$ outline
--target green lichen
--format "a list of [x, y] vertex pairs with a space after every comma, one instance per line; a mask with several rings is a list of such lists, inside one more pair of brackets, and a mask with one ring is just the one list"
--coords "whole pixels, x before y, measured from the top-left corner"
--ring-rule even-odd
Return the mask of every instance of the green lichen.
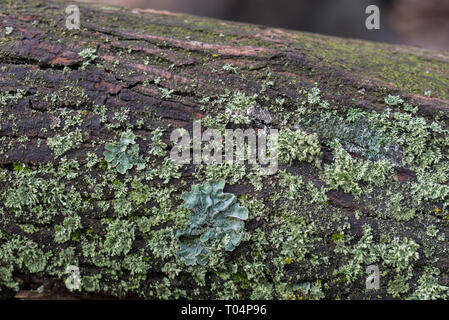
[[39, 244], [26, 238], [16, 235], [7, 235], [3, 234], [2, 237], [4, 237], [8, 240], [0, 246], [0, 260], [10, 266], [26, 267], [31, 273], [36, 273], [44, 271], [48, 260], [52, 256], [51, 252], [46, 253], [39, 248]]
[[167, 146], [161, 139], [163, 133], [163, 129], [159, 128], [157, 128], [152, 132], [153, 134], [151, 141], [152, 141], [151, 148], [149, 151], [149, 153], [156, 156], [163, 157], [167, 154], [165, 150]]
[[408, 282], [410, 279], [411, 274], [398, 274], [394, 279], [389, 281], [388, 283], [388, 287], [387, 292], [389, 294], [394, 298], [398, 298], [408, 293], [410, 289]]
[[[369, 187], [376, 186], [381, 186], [392, 179], [394, 175], [393, 166], [388, 160], [372, 161], [357, 160], [351, 157], [351, 155], [346, 152], [338, 141], [333, 142], [334, 154], [334, 163], [330, 165], [326, 165], [324, 171], [324, 177], [329, 189], [334, 190], [341, 188], [344, 192], [359, 196], [364, 191], [369, 192]], [[368, 184], [368, 188], [362, 189], [361, 182]]]
[[277, 271], [275, 275], [278, 281], [282, 281], [285, 274], [284, 268], [285, 266], [295, 262], [297, 263], [304, 259], [306, 255], [309, 251], [314, 241], [314, 237], [312, 235], [316, 232], [316, 228], [314, 224], [307, 224], [303, 219], [293, 219], [293, 223], [287, 223], [284, 221], [279, 224], [276, 228], [274, 228], [270, 234], [269, 239], [274, 248], [279, 249], [279, 253], [274, 258], [273, 262]]
[[226, 251], [233, 251], [239, 244], [242, 238], [242, 231], [244, 227], [244, 222], [248, 217], [248, 210], [242, 207], [237, 203], [234, 195], [229, 193], [223, 193], [225, 181], [212, 181], [214, 182], [193, 186], [191, 192], [184, 193], [182, 197], [185, 202], [185, 207], [192, 211], [186, 228], [182, 230], [177, 230], [176, 236], [179, 240], [179, 246], [178, 257], [188, 265], [193, 265], [198, 264], [203, 265], [207, 264], [209, 257], [208, 242], [222, 242]]
[[348, 263], [338, 268], [334, 273], [336, 275], [342, 275], [346, 281], [353, 282], [364, 274], [364, 267], [381, 262], [383, 266], [394, 269], [398, 274], [408, 271], [411, 267], [413, 262], [417, 261], [419, 257], [418, 249], [419, 245], [412, 240], [407, 238], [396, 238], [392, 241], [386, 240], [380, 242], [376, 242], [372, 234], [372, 228], [368, 225], [363, 226], [363, 235], [359, 241], [354, 245], [349, 247], [342, 241], [337, 242], [336, 252], [348, 256]]
[[298, 291], [297, 295], [299, 300], [301, 300], [305, 298], [309, 300], [319, 300], [324, 298], [325, 296], [323, 292], [322, 286], [320, 281], [319, 280], [312, 283], [308, 282], [306, 282], [299, 284], [294, 285], [293, 288], [294, 291]]
[[384, 99], [385, 103], [390, 106], [397, 106], [402, 104], [403, 102], [404, 104], [404, 100], [402, 99], [398, 96], [389, 95], [385, 98]]
[[78, 55], [84, 59], [82, 60], [84, 60], [81, 68], [84, 69], [98, 58], [98, 57], [96, 54], [96, 48], [86, 48], [79, 52]]
[[25, 96], [25, 90], [19, 89], [13, 94], [8, 92], [4, 93], [5, 92], [0, 92], [0, 106], [4, 106], [11, 101], [15, 103], [16, 103]]
[[222, 164], [211, 164], [206, 167], [205, 174], [207, 181], [213, 181], [224, 180], [230, 184], [235, 184], [242, 180], [245, 176], [247, 172], [245, 166], [235, 163], [226, 163]]
[[118, 219], [108, 223], [106, 230], [106, 234], [104, 243], [104, 247], [106, 252], [111, 255], [116, 255], [127, 254], [131, 250], [132, 244], [134, 240], [134, 225], [131, 221], [118, 220]]
[[437, 268], [426, 266], [424, 273], [417, 281], [418, 286], [412, 295], [408, 299], [415, 300], [429, 300], [444, 299], [448, 297], [449, 291], [449, 287], [441, 285], [438, 281], [438, 276], [440, 272]]
[[382, 158], [393, 158], [394, 153], [397, 153], [393, 146], [388, 145], [382, 141], [381, 131], [372, 127], [368, 122], [363, 112], [359, 109], [352, 108], [348, 111], [346, 119], [342, 117], [335, 111], [331, 112], [327, 111], [314, 118], [306, 124], [304, 120], [300, 122], [310, 126], [313, 130], [317, 132], [323, 137], [330, 140], [338, 139], [345, 149], [351, 152], [357, 153], [371, 160], [378, 160]]
[[74, 149], [79, 148], [83, 140], [83, 137], [80, 129], [76, 129], [76, 130], [69, 133], [65, 135], [56, 135], [52, 137], [47, 139], [47, 144], [54, 153], [56, 157], [61, 156], [70, 150]]
[[238, 69], [237, 67], [232, 65], [233, 64], [224, 64], [222, 67], [223, 70], [237, 74], [238, 73]]
[[81, 218], [77, 215], [71, 215], [65, 218], [64, 219], [63, 224], [58, 226], [55, 226], [55, 242], [59, 243], [63, 243], [71, 239], [71, 237], [75, 231], [76, 231], [82, 227], [81, 222]]
[[249, 96], [242, 92], [238, 91], [233, 96], [226, 106], [225, 113], [228, 118], [230, 122], [237, 124], [249, 124], [250, 120], [246, 113], [246, 111], [255, 106], [256, 104], [257, 95]]
[[14, 29], [15, 28], [7, 26], [6, 28], [5, 26], [5, 35], [9, 35], [12, 34], [12, 33]]
[[159, 89], [159, 90], [161, 93], [163, 99], [169, 99], [173, 96], [170, 96], [174, 93], [174, 89], [160, 88]]
[[280, 170], [282, 171], [279, 171], [279, 178], [280, 176], [279, 184], [282, 188], [286, 188], [286, 198], [292, 200], [298, 199], [302, 196], [301, 193], [304, 184], [303, 180], [301, 176], [296, 176], [288, 173], [284, 170]]
[[321, 164], [321, 158], [322, 156], [320, 143], [316, 134], [308, 134], [300, 129], [293, 131], [289, 129], [284, 129], [280, 131], [278, 143], [278, 156], [280, 161], [292, 164], [293, 160], [303, 161], [315, 164], [318, 169]]
[[106, 150], [104, 152], [105, 160], [110, 163], [112, 167], [116, 167], [119, 173], [124, 174], [135, 166], [137, 170], [142, 170], [145, 166], [145, 162], [139, 154], [139, 146], [135, 144], [135, 136], [132, 131], [122, 132], [121, 138], [119, 142], [111, 143], [107, 143], [105, 147]]

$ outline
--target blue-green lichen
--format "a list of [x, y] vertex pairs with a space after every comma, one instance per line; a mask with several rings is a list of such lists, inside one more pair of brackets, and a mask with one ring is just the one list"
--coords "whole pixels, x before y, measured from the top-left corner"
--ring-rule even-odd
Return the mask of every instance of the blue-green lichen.
[[135, 166], [137, 170], [142, 170], [145, 166], [145, 162], [141, 156], [139, 156], [139, 146], [135, 142], [135, 136], [132, 131], [122, 132], [122, 134], [119, 142], [109, 143], [106, 144], [104, 153], [105, 159], [107, 162], [111, 163], [111, 166], [116, 168], [119, 173], [124, 174]]
[[233, 251], [239, 244], [242, 238], [242, 233], [244, 226], [244, 222], [248, 217], [248, 210], [237, 203], [236, 198], [233, 194], [223, 192], [225, 181], [213, 181], [199, 185], [193, 186], [191, 192], [184, 193], [182, 197], [185, 202], [184, 206], [192, 212], [186, 228], [177, 231], [176, 236], [179, 240], [179, 246], [178, 257], [188, 265], [193, 265], [198, 264], [203, 265], [207, 264], [209, 252], [208, 243], [217, 241], [222, 243], [226, 251]]

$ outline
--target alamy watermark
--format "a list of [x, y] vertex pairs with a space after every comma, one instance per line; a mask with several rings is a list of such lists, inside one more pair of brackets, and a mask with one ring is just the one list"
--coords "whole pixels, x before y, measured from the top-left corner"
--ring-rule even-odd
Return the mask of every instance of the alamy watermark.
[[366, 280], [366, 289], [369, 290], [379, 290], [380, 286], [380, 275], [378, 266], [374, 265], [368, 265], [366, 269], [366, 274], [367, 272], [368, 276]]
[[80, 271], [78, 267], [73, 265], [70, 265], [66, 267], [65, 273], [66, 273], [70, 274], [68, 278], [64, 281], [66, 286], [70, 291], [79, 290], [81, 289], [81, 280]]
[[186, 130], [181, 128], [172, 131], [170, 139], [174, 144], [170, 154], [171, 160], [177, 164], [199, 164], [203, 163], [207, 165], [214, 164], [242, 164], [246, 161], [251, 165], [259, 164], [262, 175], [272, 175], [276, 173], [278, 169], [278, 141], [279, 133], [277, 129], [262, 130], [248, 129], [225, 129], [224, 134], [216, 129], [207, 129], [202, 133], [201, 122], [196, 120], [193, 124], [193, 136]]
[[365, 25], [368, 30], [379, 30], [380, 28], [380, 10], [378, 6], [376, 5], [370, 5], [366, 7], [365, 13], [370, 15], [366, 18], [365, 23]]
[[68, 16], [66, 18], [66, 22], [65, 24], [67, 29], [71, 30], [76, 29], [80, 29], [80, 11], [78, 6], [74, 5], [70, 5], [66, 7], [65, 12]]

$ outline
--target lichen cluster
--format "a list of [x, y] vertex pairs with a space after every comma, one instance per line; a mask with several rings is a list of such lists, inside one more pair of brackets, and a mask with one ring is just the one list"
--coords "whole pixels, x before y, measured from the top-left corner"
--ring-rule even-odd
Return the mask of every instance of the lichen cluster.
[[185, 202], [185, 207], [193, 211], [185, 229], [177, 231], [176, 236], [180, 241], [180, 248], [177, 255], [188, 265], [194, 265], [197, 263], [204, 266], [208, 261], [209, 251], [207, 248], [207, 242], [221, 242], [226, 251], [233, 251], [241, 242], [244, 225], [244, 220], [248, 219], [248, 211], [237, 203], [234, 195], [229, 193], [223, 193], [224, 181], [215, 181], [199, 186], [193, 186], [191, 192], [184, 193], [182, 197]]
[[135, 165], [137, 170], [141, 170], [144, 168], [145, 164], [144, 160], [139, 156], [139, 147], [135, 143], [135, 136], [131, 131], [122, 133], [119, 143], [106, 143], [104, 154], [106, 162], [110, 162], [112, 167], [116, 167], [119, 173], [124, 174], [127, 170], [132, 169]]

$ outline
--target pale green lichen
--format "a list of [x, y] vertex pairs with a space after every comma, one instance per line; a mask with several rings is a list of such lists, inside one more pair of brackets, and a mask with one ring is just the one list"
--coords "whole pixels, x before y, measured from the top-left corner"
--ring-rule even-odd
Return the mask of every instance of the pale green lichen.
[[96, 54], [97, 51], [96, 48], [86, 48], [79, 52], [78, 55], [84, 59], [82, 60], [84, 60], [82, 65], [81, 68], [83, 70], [94, 61], [99, 57]]
[[15, 28], [7, 26], [6, 28], [5, 26], [5, 35], [9, 35], [12, 34], [12, 33], [14, 29]]
[[223, 193], [225, 181], [212, 181], [214, 182], [193, 186], [191, 192], [184, 193], [182, 197], [185, 201], [185, 207], [192, 211], [186, 228], [177, 231], [176, 236], [179, 240], [179, 246], [178, 257], [188, 265], [193, 265], [197, 264], [204, 265], [208, 263], [210, 249], [208, 247], [208, 243], [219, 242], [223, 243], [225, 251], [233, 251], [239, 244], [242, 238], [242, 231], [244, 227], [244, 222], [248, 217], [248, 210], [242, 207], [237, 203], [234, 195], [229, 193]]
[[387, 293], [388, 293], [394, 298], [398, 298], [409, 292], [410, 288], [408, 282], [410, 280], [411, 276], [409, 273], [407, 274], [398, 274], [394, 279], [389, 281], [388, 284]]
[[333, 142], [334, 154], [334, 163], [330, 165], [325, 165], [324, 174], [325, 181], [330, 190], [335, 190], [340, 188], [347, 193], [350, 193], [358, 197], [363, 191], [361, 184], [362, 182], [368, 184], [368, 188], [365, 188], [365, 192], [368, 192], [370, 186], [381, 186], [392, 179], [394, 175], [393, 166], [388, 160], [372, 161], [366, 161], [354, 159], [346, 152], [338, 141]]
[[362, 111], [359, 109], [351, 108], [347, 114], [346, 119], [342, 117], [335, 111], [328, 111], [313, 119], [309, 124], [313, 130], [319, 133], [321, 137], [331, 140], [338, 139], [344, 148], [351, 152], [358, 153], [366, 157], [370, 160], [378, 160], [382, 158], [392, 158], [400, 156], [393, 146], [387, 144], [382, 141], [381, 131], [371, 127]]
[[131, 250], [132, 244], [134, 240], [134, 226], [132, 222], [118, 219], [108, 223], [106, 230], [106, 234], [104, 244], [106, 252], [112, 255], [116, 255], [127, 254]]
[[404, 104], [404, 100], [402, 99], [398, 96], [389, 95], [385, 98], [384, 99], [385, 103], [390, 106], [397, 106], [402, 104], [403, 102]]
[[298, 299], [303, 300], [301, 299], [305, 298], [309, 300], [319, 300], [325, 298], [325, 296], [322, 289], [321, 281], [316, 281], [312, 283], [306, 282], [299, 284], [294, 285], [293, 288], [294, 291], [298, 291]]
[[301, 197], [301, 189], [304, 185], [303, 180], [301, 176], [296, 176], [288, 173], [284, 170], [280, 170], [282, 171], [279, 171], [279, 178], [280, 176], [279, 184], [282, 188], [286, 188], [286, 198], [292, 200], [296, 199]]
[[16, 103], [25, 96], [25, 90], [19, 89], [13, 94], [7, 92], [7, 93], [0, 92], [0, 105], [3, 106], [4, 106], [11, 101], [15, 103]]
[[256, 105], [256, 100], [258, 96], [256, 94], [252, 96], [248, 96], [244, 93], [239, 91], [233, 94], [233, 96], [226, 106], [225, 113], [228, 118], [230, 122], [237, 124], [249, 124], [250, 120], [246, 113], [248, 110]]
[[64, 219], [63, 224], [58, 226], [55, 226], [55, 242], [59, 243], [63, 243], [71, 239], [72, 234], [83, 226], [81, 224], [81, 220], [80, 216], [76, 215], [71, 215], [65, 218]]
[[205, 176], [207, 181], [213, 181], [224, 180], [230, 184], [236, 184], [244, 178], [246, 174], [246, 170], [245, 166], [240, 164], [234, 163], [229, 164], [228, 162], [223, 164], [211, 164], [207, 166], [205, 172]]
[[399, 221], [408, 221], [412, 219], [415, 215], [416, 209], [408, 207], [403, 205], [404, 200], [404, 196], [401, 194], [396, 192], [392, 192], [387, 194], [390, 201], [386, 203], [386, 208], [385, 210], [386, 216], [391, 217]]
[[321, 164], [321, 158], [322, 156], [320, 143], [316, 134], [308, 134], [300, 129], [293, 131], [289, 129], [280, 130], [278, 142], [278, 156], [280, 161], [292, 164], [293, 160], [303, 161], [315, 164], [318, 169]]
[[152, 133], [153, 135], [151, 139], [152, 143], [151, 142], [151, 147], [148, 153], [156, 156], [163, 157], [167, 154], [165, 150], [167, 146], [161, 139], [163, 133], [163, 129], [159, 128], [156, 128]]
[[7, 263], [10, 265], [17, 265], [20, 267], [24, 266], [32, 273], [36, 273], [44, 271], [48, 260], [52, 254], [49, 252], [46, 253], [39, 248], [39, 244], [21, 236], [15, 235], [3, 234], [2, 236], [9, 240], [5, 242], [0, 246], [0, 261]]
[[224, 64], [222, 67], [223, 70], [237, 74], [238, 72], [238, 68], [235, 66], [231, 64]]
[[80, 129], [76, 129], [76, 130], [69, 133], [65, 135], [56, 135], [52, 137], [47, 139], [47, 144], [54, 153], [56, 157], [58, 157], [73, 149], [79, 148], [83, 140], [83, 137]]
[[135, 142], [135, 136], [132, 131], [122, 132], [121, 138], [119, 142], [111, 143], [107, 143], [105, 147], [106, 150], [104, 152], [105, 160], [110, 163], [112, 167], [116, 167], [119, 173], [124, 174], [135, 166], [137, 170], [142, 170], [145, 166], [145, 162], [139, 154], [139, 146]]
[[275, 228], [274, 228], [270, 234], [269, 239], [274, 248], [279, 249], [279, 253], [274, 258], [273, 262], [277, 269], [276, 276], [280, 282], [284, 273], [284, 266], [295, 262], [299, 262], [304, 259], [312, 245], [314, 240], [312, 235], [316, 230], [315, 224], [307, 224], [304, 220], [298, 219], [293, 219], [293, 223], [287, 223], [283, 221]]
[[374, 241], [371, 228], [368, 224], [363, 227], [364, 233], [360, 240], [353, 246], [348, 248], [343, 241], [337, 242], [336, 252], [349, 256], [348, 263], [342, 266], [333, 273], [336, 275], [341, 275], [349, 282], [353, 282], [364, 274], [364, 267], [379, 262], [385, 266], [393, 269], [399, 274], [403, 273], [411, 268], [413, 262], [417, 261], [419, 257], [418, 251], [419, 245], [412, 240], [407, 238], [396, 238], [392, 241], [386, 240], [379, 242]]
[[441, 285], [438, 281], [438, 276], [440, 272], [437, 268], [426, 266], [424, 273], [417, 281], [418, 286], [412, 295], [408, 298], [414, 300], [426, 300], [447, 299], [449, 292], [449, 287]]
[[307, 101], [309, 105], [314, 106], [319, 104], [322, 102], [321, 97], [321, 90], [317, 87], [313, 87], [309, 92], [305, 92], [307, 96]]
[[159, 88], [159, 90], [161, 93], [162, 100], [163, 99], [169, 99], [173, 96], [170, 96], [174, 93], [174, 89], [163, 88]]

